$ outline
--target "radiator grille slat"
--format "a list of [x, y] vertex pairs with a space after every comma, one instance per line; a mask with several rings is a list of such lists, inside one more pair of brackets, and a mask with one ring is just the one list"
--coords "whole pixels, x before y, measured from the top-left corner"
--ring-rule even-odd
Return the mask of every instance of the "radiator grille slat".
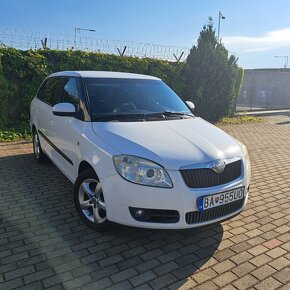
[[181, 170], [182, 178], [183, 176], [184, 181], [188, 187], [193, 188], [203, 188], [216, 186], [225, 184], [230, 182], [240, 177], [242, 173], [242, 159], [237, 161], [233, 162], [226, 165], [224, 171], [221, 173], [217, 173], [210, 168], [206, 168], [192, 169]]
[[239, 210], [243, 207], [244, 202], [244, 199], [239, 200], [222, 206], [207, 210], [203, 212], [193, 211], [195, 212], [187, 212], [185, 216], [187, 225], [188, 224], [193, 224], [205, 222], [213, 220], [230, 214], [235, 212]]

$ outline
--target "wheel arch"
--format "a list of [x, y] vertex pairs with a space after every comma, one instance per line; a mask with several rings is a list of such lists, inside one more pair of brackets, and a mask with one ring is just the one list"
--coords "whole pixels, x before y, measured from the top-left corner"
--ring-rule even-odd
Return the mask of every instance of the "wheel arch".
[[87, 161], [86, 160], [82, 160], [79, 164], [77, 174], [78, 172], [78, 176], [83, 172], [86, 170], [91, 169], [94, 171], [98, 178], [99, 180], [99, 178], [95, 170], [91, 164]]
[[36, 126], [33, 124], [32, 125], [31, 130], [32, 134], [33, 132], [37, 132]]

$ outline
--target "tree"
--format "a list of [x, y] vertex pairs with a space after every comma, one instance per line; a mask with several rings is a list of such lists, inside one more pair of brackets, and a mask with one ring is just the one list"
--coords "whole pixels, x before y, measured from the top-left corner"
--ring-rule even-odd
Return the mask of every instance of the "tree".
[[201, 32], [196, 46], [193, 46], [187, 58], [184, 78], [186, 86], [185, 92], [186, 98], [191, 100], [196, 104], [196, 114], [210, 121], [216, 121], [225, 116], [232, 114], [235, 107], [235, 101], [242, 81], [240, 69], [237, 65], [237, 58], [229, 53], [222, 43], [218, 41], [215, 30], [213, 27], [213, 23], [210, 17], [208, 24], [204, 26]]

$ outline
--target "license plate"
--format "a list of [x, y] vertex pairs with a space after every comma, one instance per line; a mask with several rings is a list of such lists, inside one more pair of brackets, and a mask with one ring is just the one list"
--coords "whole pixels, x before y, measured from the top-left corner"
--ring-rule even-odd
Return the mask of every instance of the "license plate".
[[209, 209], [227, 204], [244, 198], [244, 187], [240, 188], [239, 188], [224, 192], [212, 195], [202, 197], [198, 198], [198, 210], [200, 211], [204, 211]]

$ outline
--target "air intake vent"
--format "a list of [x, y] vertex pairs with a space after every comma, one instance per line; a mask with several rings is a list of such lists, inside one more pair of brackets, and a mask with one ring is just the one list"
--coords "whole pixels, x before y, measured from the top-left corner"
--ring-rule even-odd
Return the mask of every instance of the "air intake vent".
[[187, 225], [188, 224], [196, 224], [209, 221], [220, 218], [233, 213], [241, 209], [242, 209], [244, 203], [244, 199], [243, 199], [225, 205], [207, 210], [203, 212], [193, 211], [195, 212], [187, 212], [185, 216]]

